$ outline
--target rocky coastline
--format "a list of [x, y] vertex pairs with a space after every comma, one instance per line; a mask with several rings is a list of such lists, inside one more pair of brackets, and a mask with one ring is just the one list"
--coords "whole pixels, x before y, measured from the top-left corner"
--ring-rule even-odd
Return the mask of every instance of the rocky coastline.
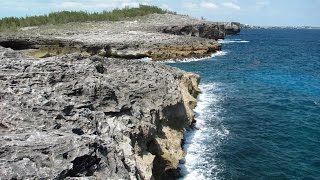
[[168, 14], [151, 14], [151, 15], [119, 22], [101, 22], [71, 23], [63, 25], [52, 25], [27, 28], [23, 28], [17, 32], [0, 33], [0, 46], [11, 48], [15, 50], [25, 50], [27, 56], [41, 58], [60, 55], [77, 52], [87, 56], [96, 55], [107, 57], [133, 59], [148, 57], [154, 60], [176, 59], [189, 58], [197, 58], [206, 57], [217, 51], [221, 50], [221, 45], [215, 40], [222, 39], [227, 35], [240, 33], [240, 23], [216, 23], [192, 18], [188, 16]]
[[179, 176], [178, 163], [185, 155], [181, 147], [185, 130], [193, 123], [197, 95], [201, 92], [198, 86], [200, 78], [197, 74], [189, 73], [163, 64], [151, 62], [143, 62], [137, 59], [149, 56], [153, 61], [197, 57], [206, 57], [222, 48], [215, 40], [240, 32], [239, 23], [215, 23], [191, 18], [186, 16], [167, 14], [154, 14], [132, 20], [117, 22], [103, 22], [73, 23], [64, 25], [26, 28], [14, 33], [0, 33], [0, 116], [0, 173], [2, 179], [177, 179]]

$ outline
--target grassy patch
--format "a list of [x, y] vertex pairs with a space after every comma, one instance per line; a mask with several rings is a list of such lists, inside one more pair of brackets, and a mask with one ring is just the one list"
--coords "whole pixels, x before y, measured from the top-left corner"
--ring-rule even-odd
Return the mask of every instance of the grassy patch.
[[133, 17], [142, 16], [154, 13], [162, 14], [169, 13], [175, 14], [175, 12], [167, 11], [156, 6], [142, 5], [138, 6], [140, 7], [134, 8], [128, 8], [128, 7], [121, 9], [115, 9], [111, 11], [96, 12], [92, 13], [87, 12], [83, 11], [65, 11], [49, 13], [48, 15], [32, 16], [18, 18], [16, 17], [8, 17], [0, 19], [0, 31], [15, 31], [23, 27], [44, 25], [53, 24], [53, 25], [58, 24], [63, 24], [71, 22], [76, 22], [99, 21], [118, 21], [129, 17], [129, 18]]

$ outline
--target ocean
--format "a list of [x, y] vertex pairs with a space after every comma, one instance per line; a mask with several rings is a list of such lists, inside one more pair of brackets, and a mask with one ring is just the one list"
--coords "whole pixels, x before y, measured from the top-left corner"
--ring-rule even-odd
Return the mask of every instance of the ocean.
[[320, 30], [271, 29], [267, 30], [245, 30], [238, 35], [230, 36], [220, 42], [223, 46], [223, 51], [216, 54], [212, 57], [207, 59], [186, 61], [178, 63], [169, 63], [173, 66], [200, 74], [202, 78], [200, 86], [203, 92], [198, 98], [198, 105], [195, 110], [196, 114], [196, 128], [191, 129], [186, 133], [184, 148], [187, 154], [180, 166], [183, 179], [212, 179], [223, 180], [242, 179], [247, 180], [272, 179], [281, 180], [320, 179]]

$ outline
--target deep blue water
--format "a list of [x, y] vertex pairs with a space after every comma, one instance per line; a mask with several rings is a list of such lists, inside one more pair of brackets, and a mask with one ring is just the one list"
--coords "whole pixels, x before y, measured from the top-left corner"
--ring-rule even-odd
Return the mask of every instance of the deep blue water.
[[203, 93], [199, 98], [198, 106], [195, 110], [198, 130], [194, 130], [187, 134], [185, 148], [188, 153], [184, 163], [181, 167], [186, 179], [219, 179], [223, 180], [238, 179], [250, 180], [269, 179], [288, 179], [292, 180], [299, 179], [320, 179], [320, 30], [243, 30], [239, 35], [231, 36], [222, 41], [225, 55], [205, 60], [185, 63], [175, 63], [170, 65], [189, 71], [196, 72], [202, 76], [201, 86]]

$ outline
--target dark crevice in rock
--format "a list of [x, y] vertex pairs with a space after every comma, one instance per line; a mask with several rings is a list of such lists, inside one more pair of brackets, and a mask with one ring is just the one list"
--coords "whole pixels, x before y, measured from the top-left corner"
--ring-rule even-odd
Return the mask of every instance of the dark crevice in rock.
[[63, 153], [63, 157], [64, 159], [68, 159], [68, 153], [66, 152], [67, 153]]
[[96, 69], [98, 73], [103, 74], [105, 71], [105, 69], [103, 65], [101, 64], [99, 64], [95, 66]]
[[164, 112], [166, 116], [169, 120], [166, 123], [169, 127], [178, 131], [182, 131], [184, 128], [188, 126], [187, 121], [184, 120], [187, 119], [187, 113], [182, 102], [178, 102], [177, 104], [164, 108]]
[[21, 40], [15, 39], [14, 40], [0, 41], [0, 46], [7, 47], [5, 48], [10, 48], [14, 50], [20, 50], [33, 49], [34, 44], [25, 40]]
[[82, 129], [80, 128], [76, 128], [72, 129], [72, 132], [78, 135], [83, 135], [84, 133]]
[[178, 170], [176, 169], [168, 169], [166, 165], [170, 163], [168, 162], [159, 155], [157, 154], [155, 157], [153, 164], [153, 170], [152, 168], [154, 178], [157, 180], [163, 180], [161, 179], [172, 180], [176, 180], [179, 176]]
[[157, 142], [153, 139], [154, 140], [151, 140], [146, 143], [147, 149], [147, 151], [151, 153], [153, 155], [157, 155], [157, 153], [159, 146], [158, 148], [159, 145], [155, 143]]
[[55, 119], [60, 120], [61, 119], [65, 119], [65, 117], [63, 115], [59, 114], [58, 114]]
[[147, 151], [149, 152], [153, 155], [155, 155], [155, 158], [153, 162], [153, 167], [152, 171], [153, 173], [153, 177], [157, 180], [167, 179], [168, 180], [174, 180], [178, 178], [179, 176], [179, 170], [168, 167], [169, 162], [162, 157], [163, 152], [162, 152], [160, 147], [156, 140], [151, 140], [146, 143], [147, 147]]
[[59, 129], [63, 126], [61, 124], [57, 124], [52, 128], [55, 129]]
[[126, 164], [125, 159], [126, 158], [121, 158], [121, 160], [126, 170], [129, 172], [131, 171], [130, 167]]
[[81, 96], [82, 94], [83, 89], [81, 88], [74, 88], [76, 89], [72, 89], [72, 92], [65, 94], [68, 96]]
[[81, 109], [86, 108], [92, 111], [94, 110], [94, 106], [91, 104], [82, 104], [78, 106], [77, 105], [76, 109]]
[[[8, 129], [9, 127], [6, 125], [0, 122], [0, 128]], [[0, 99], [1, 101], [1, 97]]]
[[40, 152], [43, 154], [47, 155], [51, 152], [47, 149], [44, 149]]
[[99, 163], [102, 160], [95, 155], [89, 156], [91, 155], [85, 155], [80, 157], [75, 158], [72, 162], [73, 166], [72, 169], [61, 172], [57, 179], [63, 179], [67, 177], [74, 177], [91, 176], [93, 175], [95, 171], [96, 171], [100, 168]]
[[68, 105], [67, 107], [66, 105], [62, 111], [63, 112], [65, 116], [69, 116], [71, 113], [74, 107], [73, 105]]
[[103, 113], [107, 116], [115, 117], [113, 116], [120, 116], [127, 115], [131, 116], [132, 115], [131, 110], [132, 109], [124, 109], [126, 110], [122, 110], [119, 112], [105, 112]]

